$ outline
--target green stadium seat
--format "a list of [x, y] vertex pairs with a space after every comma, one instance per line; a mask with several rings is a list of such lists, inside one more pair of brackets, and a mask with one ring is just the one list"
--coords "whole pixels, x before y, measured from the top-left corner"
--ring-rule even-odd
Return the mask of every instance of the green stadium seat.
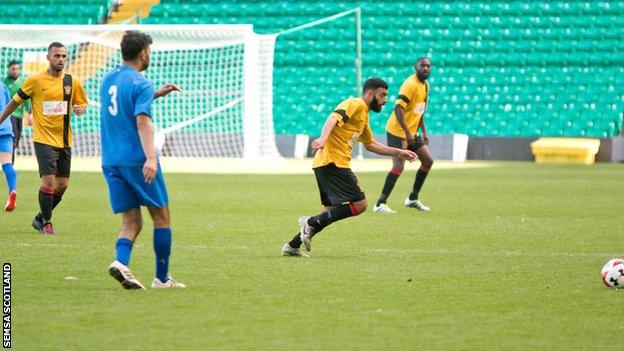
[[0, 23], [13, 24], [80, 24], [99, 23], [109, 5], [109, 0], [68, 0], [63, 2], [61, 7], [60, 2], [53, 0], [26, 0], [18, 2], [20, 4], [0, 4]]
[[[143, 22], [152, 24], [253, 23], [258, 33], [273, 33], [362, 5], [363, 77], [382, 76], [390, 83], [390, 96], [395, 97], [404, 78], [412, 73], [415, 58], [429, 53], [434, 67], [430, 79], [431, 86], [429, 130], [434, 133], [459, 132], [483, 136], [607, 136], [619, 134], [622, 127], [624, 72], [621, 56], [624, 49], [624, 1], [595, 2], [560, 0], [545, 2], [513, 1], [441, 2], [391, 1], [387, 2], [311, 1], [270, 1], [236, 0], [229, 2], [194, 0], [161, 0]], [[318, 134], [326, 114], [339, 99], [355, 94], [353, 75], [355, 19], [349, 16], [338, 20], [278, 38], [275, 51], [274, 94], [274, 125], [277, 133], [302, 133]], [[68, 0], [60, 10], [55, 0], [26, 0], [17, 5], [0, 4], [0, 23], [97, 23], [109, 0]], [[376, 133], [383, 133], [385, 118], [374, 118], [371, 122]], [[33, 12], [41, 13], [38, 17], [23, 15]], [[204, 84], [185, 79], [184, 84]], [[296, 98], [290, 93], [294, 90], [302, 93]]]

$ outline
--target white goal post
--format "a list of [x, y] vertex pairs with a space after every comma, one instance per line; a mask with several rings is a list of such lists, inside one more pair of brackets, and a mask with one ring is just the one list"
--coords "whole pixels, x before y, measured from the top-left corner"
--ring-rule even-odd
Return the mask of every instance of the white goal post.
[[[105, 73], [120, 63], [120, 40], [126, 30], [139, 30], [147, 33], [153, 38], [151, 62], [145, 74], [154, 84], [155, 90], [167, 83], [175, 83], [183, 90], [154, 101], [152, 118], [156, 133], [156, 138], [162, 145], [162, 155], [180, 157], [234, 157], [252, 159], [280, 159], [275, 142], [272, 107], [273, 91], [272, 79], [274, 47], [276, 35], [261, 35], [254, 33], [252, 25], [0, 25], [0, 68], [5, 69], [11, 60], [18, 60], [27, 75], [47, 69], [45, 54], [50, 43], [56, 41], [63, 43], [67, 49], [68, 59], [65, 71], [80, 80], [90, 101], [86, 115], [72, 118], [74, 139], [73, 154], [77, 156], [99, 156], [99, 85]], [[17, 151], [18, 155], [32, 155], [32, 130], [26, 127], [24, 137]]]

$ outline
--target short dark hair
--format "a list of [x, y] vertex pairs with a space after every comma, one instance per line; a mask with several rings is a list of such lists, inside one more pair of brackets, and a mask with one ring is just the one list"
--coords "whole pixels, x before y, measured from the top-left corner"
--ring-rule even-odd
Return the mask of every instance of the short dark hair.
[[20, 63], [16, 60], [12, 60], [8, 63], [7, 67], [10, 67], [14, 65], [20, 65]]
[[65, 47], [62, 43], [58, 42], [52, 42], [48, 47], [48, 52], [50, 52], [52, 48], [56, 47], [63, 48]]
[[127, 61], [131, 61], [137, 59], [139, 54], [142, 50], [147, 49], [152, 43], [152, 38], [148, 34], [138, 31], [127, 31], [122, 38], [121, 45], [121, 51], [123, 60]]
[[375, 90], [379, 88], [388, 88], [388, 84], [382, 79], [377, 77], [373, 77], [366, 80], [363, 86], [363, 92], [365, 92], [368, 90]]
[[418, 58], [416, 63], [417, 63], [423, 60], [429, 60], [430, 62], [430, 58], [428, 57], [420, 57]]

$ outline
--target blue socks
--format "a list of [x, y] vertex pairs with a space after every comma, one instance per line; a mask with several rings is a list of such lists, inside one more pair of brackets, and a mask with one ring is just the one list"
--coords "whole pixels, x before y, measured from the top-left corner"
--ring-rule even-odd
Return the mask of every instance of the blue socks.
[[128, 266], [130, 260], [131, 250], [134, 242], [126, 238], [119, 238], [116, 243], [116, 260], [125, 265]]
[[[153, 244], [156, 258], [156, 276], [161, 282], [166, 283], [168, 279], [168, 273], [169, 257], [171, 252], [172, 232], [170, 228], [154, 228]], [[128, 266], [130, 259], [133, 243], [134, 242], [126, 238], [119, 238], [116, 243], [116, 260], [125, 265]]]
[[171, 251], [172, 236], [172, 232], [170, 228], [154, 228], [153, 244], [156, 257], [156, 276], [161, 282], [166, 283], [168, 279], [168, 270], [169, 258]]
[[12, 163], [7, 163], [2, 165], [2, 169], [5, 174], [5, 175], [9, 189], [9, 193], [13, 190], [17, 189], [16, 188], [16, 184], [17, 176]]

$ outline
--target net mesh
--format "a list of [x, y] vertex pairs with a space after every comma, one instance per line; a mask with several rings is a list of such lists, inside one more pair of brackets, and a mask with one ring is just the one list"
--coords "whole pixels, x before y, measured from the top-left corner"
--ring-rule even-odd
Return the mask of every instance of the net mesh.
[[[23, 73], [32, 74], [46, 70], [48, 63], [45, 57], [48, 45], [55, 40], [63, 43], [67, 49], [68, 59], [65, 71], [70, 73], [82, 83], [90, 102], [85, 116], [72, 118], [74, 140], [72, 153], [77, 156], [99, 156], [99, 86], [103, 76], [121, 62], [119, 43], [126, 30], [140, 30], [149, 34], [153, 40], [150, 67], [144, 73], [153, 83], [156, 89], [165, 84], [176, 83], [182, 91], [154, 101], [152, 118], [155, 130], [165, 137], [161, 152], [162, 156], [191, 157], [228, 157], [279, 158], [274, 136], [272, 109], [272, 73], [275, 36], [255, 34], [251, 25], [141, 26], [124, 25], [110, 26], [36, 26], [4, 25], [0, 28], [0, 65], [5, 68], [10, 60], [21, 61]], [[17, 155], [33, 155], [32, 127], [25, 127]]]

